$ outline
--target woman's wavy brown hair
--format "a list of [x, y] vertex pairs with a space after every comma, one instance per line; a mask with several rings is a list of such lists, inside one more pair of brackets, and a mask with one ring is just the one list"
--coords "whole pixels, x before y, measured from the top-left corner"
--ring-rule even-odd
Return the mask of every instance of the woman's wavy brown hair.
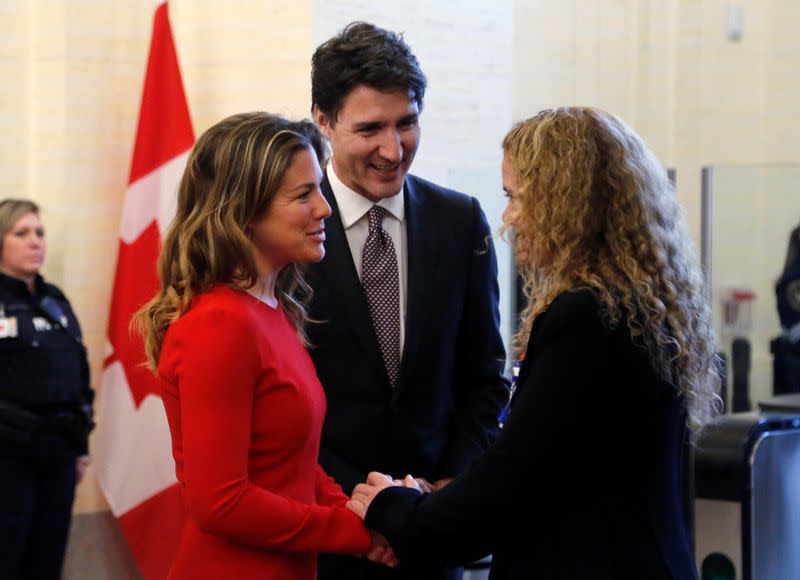
[[[259, 278], [252, 254], [251, 229], [267, 212], [275, 194], [296, 153], [310, 148], [323, 165], [326, 150], [320, 133], [310, 121], [293, 122], [261, 111], [230, 116], [208, 129], [197, 141], [189, 157], [178, 191], [177, 213], [166, 233], [158, 263], [160, 286], [159, 293], [135, 315], [132, 321], [132, 329], [144, 335], [148, 368], [155, 371], [166, 331], [169, 325], [188, 310], [194, 296], [207, 290], [214, 284], [224, 284], [244, 290], [254, 287]], [[276, 296], [302, 341], [308, 343], [303, 325], [307, 319], [305, 305], [311, 294], [311, 288], [304, 282], [300, 265], [290, 264], [279, 273], [276, 284]], [[298, 289], [302, 290], [303, 300], [294, 295]]]
[[597, 295], [606, 322], [612, 327], [625, 320], [634, 341], [644, 346], [658, 375], [676, 387], [684, 399], [690, 427], [695, 435], [718, 413], [720, 374], [715, 338], [710, 323], [710, 311], [703, 289], [703, 282], [675, 192], [665, 172], [643, 141], [623, 122], [611, 114], [592, 108], [567, 107], [544, 111], [514, 126], [503, 141], [504, 158], [518, 181], [517, 203], [512, 206], [516, 251], [529, 300], [515, 338], [515, 346], [525, 348], [533, 322], [561, 292], [589, 288]]

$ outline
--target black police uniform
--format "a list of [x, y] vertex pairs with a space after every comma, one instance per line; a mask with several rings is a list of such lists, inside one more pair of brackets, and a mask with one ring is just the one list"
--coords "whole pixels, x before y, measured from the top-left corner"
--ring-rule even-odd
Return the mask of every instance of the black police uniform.
[[79, 324], [66, 298], [60, 290], [37, 275], [33, 295], [23, 281], [0, 273], [0, 578], [53, 579], [60, 577], [75, 490], [77, 457], [87, 453], [89, 432], [93, 426], [91, 407], [93, 392], [90, 387], [87, 353], [82, 343]]

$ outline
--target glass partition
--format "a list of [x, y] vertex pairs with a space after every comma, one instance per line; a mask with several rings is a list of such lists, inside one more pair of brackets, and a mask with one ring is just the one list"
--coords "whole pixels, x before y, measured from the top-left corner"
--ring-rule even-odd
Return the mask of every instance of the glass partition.
[[733, 400], [733, 371], [743, 372], [744, 357], [749, 354], [749, 399], [755, 409], [758, 402], [771, 397], [773, 392], [772, 361], [770, 342], [782, 333], [776, 303], [775, 285], [783, 271], [791, 231], [800, 225], [800, 166], [718, 166], [703, 169], [702, 232], [702, 258], [712, 307], [713, 323], [728, 361], [728, 410]]

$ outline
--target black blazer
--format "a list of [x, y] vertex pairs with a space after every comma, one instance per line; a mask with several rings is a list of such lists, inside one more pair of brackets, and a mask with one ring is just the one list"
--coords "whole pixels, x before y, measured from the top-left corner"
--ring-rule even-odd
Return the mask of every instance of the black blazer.
[[466, 562], [494, 552], [491, 579], [692, 579], [697, 575], [688, 537], [683, 494], [682, 455], [685, 449], [685, 415], [675, 389], [660, 380], [650, 366], [647, 353], [633, 343], [623, 322], [612, 330], [599, 317], [597, 300], [589, 290], [561, 294], [534, 323], [510, 417], [492, 449], [464, 474], [440, 492], [423, 496], [404, 488], [388, 488], [374, 499], [366, 518], [367, 525], [387, 535], [401, 561], [439, 557], [450, 562]]
[[326, 176], [321, 187], [334, 212], [326, 222], [326, 258], [309, 268], [306, 278], [314, 290], [309, 316], [323, 322], [309, 325], [310, 351], [327, 398], [327, 413], [322, 435], [320, 464], [348, 493], [374, 469], [401, 477], [409, 473], [434, 481], [458, 474], [488, 447], [496, 435], [498, 414], [507, 399], [507, 382], [503, 376], [505, 355], [499, 331], [497, 264], [489, 227], [477, 200], [409, 175], [404, 184], [408, 274], [404, 348], [396, 392], [391, 388], [335, 200]]

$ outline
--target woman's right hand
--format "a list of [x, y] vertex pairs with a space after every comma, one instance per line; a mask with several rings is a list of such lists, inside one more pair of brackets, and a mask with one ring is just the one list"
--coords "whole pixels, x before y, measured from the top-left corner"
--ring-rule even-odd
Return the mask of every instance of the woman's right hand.
[[368, 476], [367, 483], [358, 484], [354, 489], [351, 499], [347, 502], [346, 507], [358, 515], [361, 519], [365, 519], [366, 514], [373, 499], [382, 490], [395, 484], [390, 476], [377, 472], [371, 472]]
[[399, 562], [387, 540], [382, 534], [370, 529], [372, 544], [370, 550], [366, 555], [367, 559], [376, 563], [388, 566], [392, 568], [396, 566]]

